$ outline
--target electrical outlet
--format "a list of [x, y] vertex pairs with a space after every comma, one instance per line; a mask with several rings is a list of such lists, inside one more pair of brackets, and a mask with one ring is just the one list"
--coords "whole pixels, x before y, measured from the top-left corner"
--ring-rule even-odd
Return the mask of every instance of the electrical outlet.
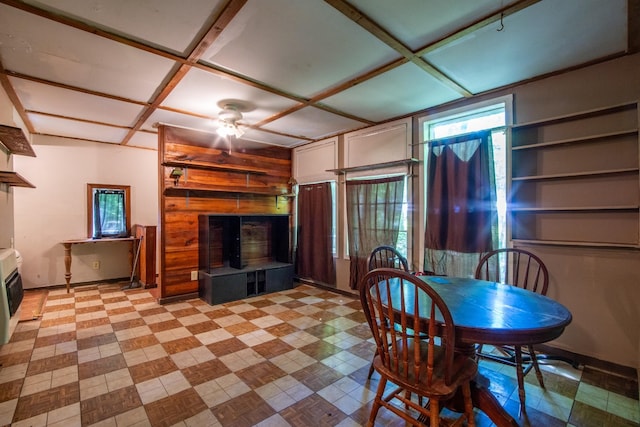
[[95, 270], [99, 270], [100, 268], [100, 261], [93, 261], [92, 266], [93, 269]]
[[191, 271], [191, 280], [198, 280], [198, 271]]

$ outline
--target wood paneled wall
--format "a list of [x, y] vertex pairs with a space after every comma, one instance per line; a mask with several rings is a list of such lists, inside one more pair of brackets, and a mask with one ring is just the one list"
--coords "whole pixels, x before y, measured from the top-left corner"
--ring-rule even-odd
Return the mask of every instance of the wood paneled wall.
[[[191, 272], [198, 270], [198, 214], [290, 214], [292, 205], [290, 178], [291, 174], [291, 150], [232, 138], [226, 139], [213, 134], [165, 125], [159, 125], [159, 187], [160, 215], [159, 222], [160, 244], [160, 301], [198, 292], [198, 280], [191, 280]], [[176, 185], [170, 176], [172, 169], [181, 167], [183, 173]]]

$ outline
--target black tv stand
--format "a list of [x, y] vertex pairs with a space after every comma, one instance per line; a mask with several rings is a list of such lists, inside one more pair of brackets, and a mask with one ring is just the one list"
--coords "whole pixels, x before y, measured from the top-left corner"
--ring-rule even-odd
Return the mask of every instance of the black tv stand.
[[199, 216], [199, 297], [209, 304], [219, 304], [258, 295], [293, 288], [294, 265], [289, 261], [289, 215], [226, 215], [212, 214]]

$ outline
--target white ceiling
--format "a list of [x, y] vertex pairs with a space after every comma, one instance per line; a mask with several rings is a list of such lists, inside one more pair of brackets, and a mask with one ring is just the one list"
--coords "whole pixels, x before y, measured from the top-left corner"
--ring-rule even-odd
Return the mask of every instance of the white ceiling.
[[212, 131], [222, 100], [243, 100], [243, 139], [290, 147], [383, 122], [458, 99], [626, 53], [628, 42], [627, 0], [401, 0], [187, 0], [0, 0], [0, 80], [32, 134], [53, 135], [157, 149], [157, 122]]

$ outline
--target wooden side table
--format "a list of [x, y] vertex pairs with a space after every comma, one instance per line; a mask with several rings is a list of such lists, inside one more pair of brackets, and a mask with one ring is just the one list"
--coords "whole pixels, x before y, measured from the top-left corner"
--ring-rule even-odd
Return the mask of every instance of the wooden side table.
[[130, 268], [133, 268], [133, 255], [135, 252], [137, 242], [138, 243], [139, 239], [135, 237], [126, 237], [124, 238], [110, 238], [92, 239], [88, 238], [84, 239], [74, 239], [66, 240], [61, 242], [64, 247], [65, 254], [64, 258], [66, 289], [68, 294], [70, 291], [70, 284], [72, 275], [71, 271], [72, 259], [72, 252], [71, 250], [73, 245], [95, 243], [118, 242], [130, 242], [129, 253], [129, 258]]

